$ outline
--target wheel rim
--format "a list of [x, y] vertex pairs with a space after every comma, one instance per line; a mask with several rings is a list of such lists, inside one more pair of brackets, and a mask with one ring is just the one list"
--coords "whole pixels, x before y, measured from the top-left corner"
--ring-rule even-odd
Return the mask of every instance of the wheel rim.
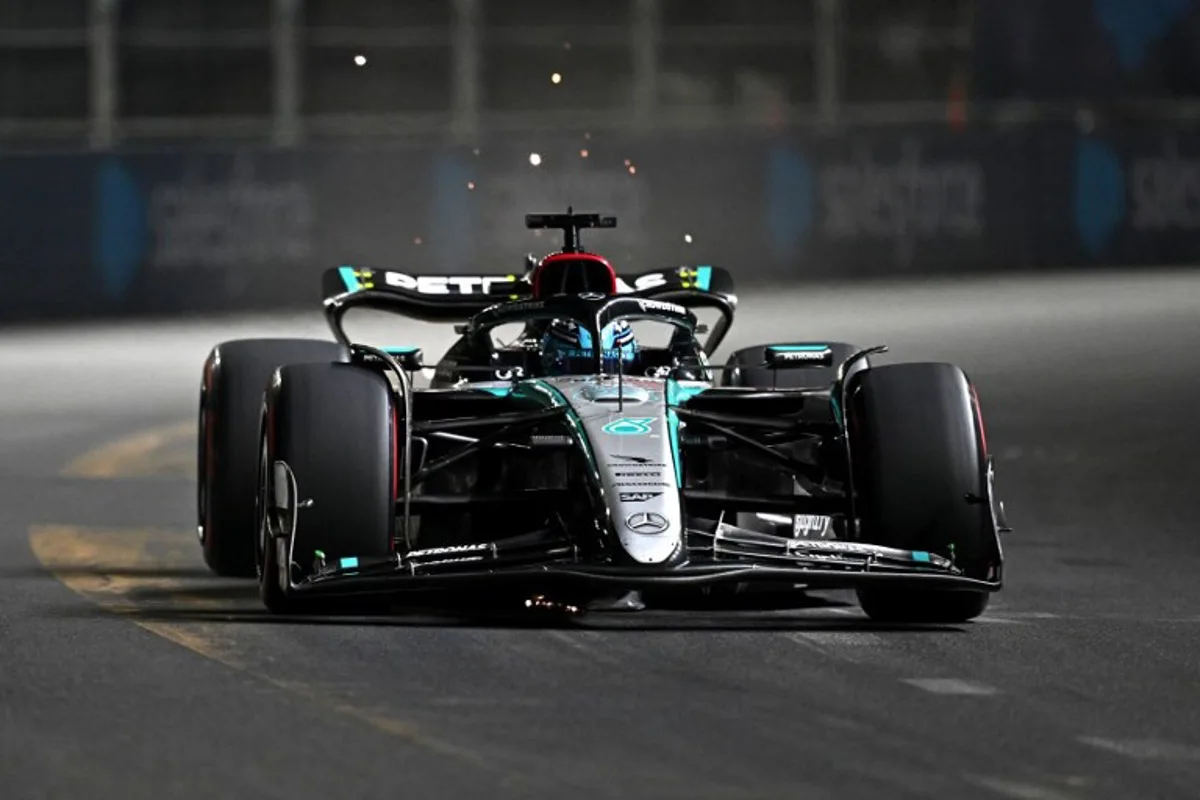
[[266, 575], [266, 550], [269, 541], [266, 509], [267, 505], [267, 500], [269, 472], [267, 468], [268, 458], [266, 439], [264, 435], [260, 446], [258, 486], [255, 496], [255, 510], [258, 533], [255, 550], [256, 564], [256, 569], [260, 583], [264, 583], [268, 579]]
[[202, 546], [206, 541], [207, 513], [207, 432], [206, 393], [202, 388], [200, 403], [198, 427], [197, 500], [197, 534]]

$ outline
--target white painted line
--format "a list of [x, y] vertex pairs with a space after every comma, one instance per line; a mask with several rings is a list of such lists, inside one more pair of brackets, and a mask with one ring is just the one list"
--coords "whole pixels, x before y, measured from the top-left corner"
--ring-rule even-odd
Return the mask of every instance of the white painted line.
[[1031, 623], [1024, 620], [1007, 618], [1000, 616], [981, 616], [974, 620], [975, 623], [990, 624], [1019, 625], [1027, 625]]
[[802, 644], [812, 644], [820, 646], [843, 647], [881, 646], [885, 641], [881, 637], [873, 633], [833, 632], [813, 631], [815, 632], [796, 632], [785, 634], [788, 638]]
[[970, 781], [999, 794], [1017, 800], [1073, 800], [1073, 796], [1064, 794], [1052, 788], [1000, 778], [980, 777], [976, 778], [969, 778]]
[[1146, 760], [1189, 761], [1200, 761], [1200, 747], [1161, 740], [1147, 739], [1127, 739], [1117, 740], [1098, 737], [1080, 737], [1079, 741], [1084, 744], [1132, 758]]
[[951, 678], [930, 678], [926, 679], [904, 679], [904, 682], [928, 692], [936, 694], [955, 695], [991, 695], [1000, 694], [999, 690], [994, 687], [984, 684]]

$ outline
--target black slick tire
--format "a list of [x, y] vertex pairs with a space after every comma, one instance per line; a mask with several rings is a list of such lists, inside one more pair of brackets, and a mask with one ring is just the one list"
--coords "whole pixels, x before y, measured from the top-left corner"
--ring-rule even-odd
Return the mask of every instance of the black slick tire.
[[276, 613], [319, 613], [339, 604], [306, 600], [288, 593], [281, 580], [280, 555], [286, 556], [286, 539], [268, 537], [265, 515], [269, 497], [275, 496], [273, 463], [282, 461], [295, 479], [296, 498], [306, 506], [296, 511], [290, 570], [296, 580], [311, 574], [318, 549], [331, 562], [344, 557], [376, 557], [390, 554], [392, 547], [396, 490], [397, 426], [403, 422], [397, 418], [392, 392], [384, 376], [359, 366], [341, 363], [294, 365], [280, 368], [263, 407], [258, 464], [258, 540], [260, 597], [269, 610]]
[[[1000, 566], [1000, 555], [988, 497], [986, 440], [973, 387], [961, 369], [951, 364], [916, 363], [890, 365], [862, 371], [848, 384], [847, 417], [856, 507], [863, 542], [898, 548], [927, 551], [951, 558], [971, 578], [990, 579]], [[883, 622], [949, 624], [965, 622], [985, 612], [990, 592], [903, 589], [876, 587], [858, 591], [861, 607], [871, 619]]]
[[335, 342], [303, 339], [251, 339], [224, 342], [213, 348], [204, 365], [200, 393], [197, 492], [198, 531], [206, 564], [216, 574], [228, 577], [253, 577], [255, 573], [255, 490], [258, 455], [258, 433], [263, 393], [276, 367], [290, 363], [347, 360], [345, 349]]

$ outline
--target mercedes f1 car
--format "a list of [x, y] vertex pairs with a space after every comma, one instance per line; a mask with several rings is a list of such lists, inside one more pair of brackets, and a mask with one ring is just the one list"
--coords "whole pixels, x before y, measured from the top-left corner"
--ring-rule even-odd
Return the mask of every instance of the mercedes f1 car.
[[[200, 409], [198, 529], [207, 564], [218, 574], [257, 576], [262, 601], [274, 612], [320, 611], [336, 598], [378, 596], [403, 605], [429, 592], [509, 594], [585, 608], [622, 593], [653, 597], [700, 592], [719, 598], [758, 584], [793, 590], [852, 589], [869, 618], [897, 622], [962, 622], [980, 615], [1002, 583], [1001, 534], [1006, 528], [975, 388], [959, 367], [942, 363], [875, 364], [886, 348], [807, 340], [740, 348], [721, 366], [709, 361], [732, 324], [737, 299], [729, 272], [714, 266], [681, 267], [618, 277], [606, 260], [580, 248], [580, 230], [615, 226], [614, 218], [571, 212], [526, 216], [528, 227], [562, 229], [563, 250], [536, 261], [526, 275], [426, 276], [344, 266], [324, 274], [324, 308], [335, 340], [241, 340], [217, 344], [204, 365]], [[457, 324], [458, 340], [435, 365], [426, 365], [421, 349], [354, 342], [344, 331], [343, 315], [360, 306], [390, 310], [409, 317]], [[606, 329], [649, 324], [665, 329], [664, 342], [615, 357], [603, 343]], [[551, 363], [547, 356], [548, 329], [564, 322], [596, 347], [580, 347]], [[499, 342], [496, 331], [507, 324], [522, 331], [513, 343]], [[716, 310], [719, 319], [710, 330], [696, 318], [698, 309]]]

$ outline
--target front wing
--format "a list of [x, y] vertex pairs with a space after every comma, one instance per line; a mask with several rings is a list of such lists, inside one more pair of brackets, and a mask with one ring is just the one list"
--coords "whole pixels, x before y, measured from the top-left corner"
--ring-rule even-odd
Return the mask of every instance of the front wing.
[[318, 552], [314, 572], [289, 582], [288, 592], [297, 595], [341, 595], [386, 594], [449, 589], [471, 585], [527, 584], [546, 589], [688, 587], [757, 582], [786, 583], [810, 589], [850, 589], [879, 585], [959, 591], [997, 591], [1003, 586], [998, 574], [993, 581], [969, 577], [942, 556], [841, 540], [787, 538], [718, 524], [715, 531], [689, 530], [689, 539], [707, 539], [704, 549], [712, 557], [675, 566], [599, 564], [580, 560], [573, 545], [558, 537], [533, 535], [487, 543], [432, 548], [376, 558], [343, 558], [327, 561]]

